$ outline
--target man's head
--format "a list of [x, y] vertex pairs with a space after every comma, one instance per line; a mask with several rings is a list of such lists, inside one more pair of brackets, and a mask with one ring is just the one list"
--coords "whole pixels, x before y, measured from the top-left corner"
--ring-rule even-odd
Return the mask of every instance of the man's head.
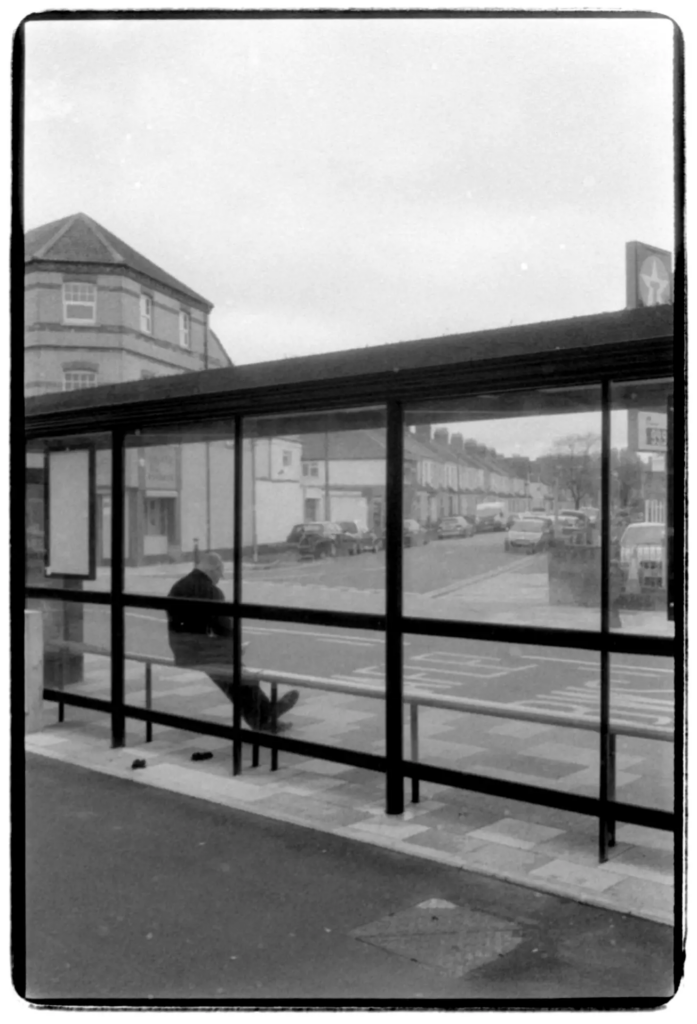
[[216, 552], [206, 552], [199, 557], [198, 569], [208, 575], [214, 584], [217, 584], [224, 574], [224, 568], [222, 559]]

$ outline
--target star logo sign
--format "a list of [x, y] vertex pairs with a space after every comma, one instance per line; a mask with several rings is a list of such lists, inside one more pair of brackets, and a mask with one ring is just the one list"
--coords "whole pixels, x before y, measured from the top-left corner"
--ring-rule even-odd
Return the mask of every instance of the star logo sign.
[[670, 299], [670, 280], [669, 275], [663, 262], [655, 256], [651, 256], [643, 261], [639, 275], [641, 299], [644, 306], [651, 306], [668, 303]]

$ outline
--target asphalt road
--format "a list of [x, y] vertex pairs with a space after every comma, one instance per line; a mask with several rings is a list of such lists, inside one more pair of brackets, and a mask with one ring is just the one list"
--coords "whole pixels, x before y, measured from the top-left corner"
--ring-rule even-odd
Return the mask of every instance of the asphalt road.
[[[596, 719], [599, 712], [599, 657], [591, 652], [413, 635], [404, 639], [404, 684], [437, 694], [482, 699], [550, 711], [556, 711]], [[374, 632], [247, 620], [243, 625], [243, 639], [249, 642], [244, 661], [251, 667], [384, 685], [385, 649], [383, 636]], [[611, 658], [612, 717], [626, 723], [663, 727], [673, 725], [674, 704], [672, 667], [667, 659], [621, 655]], [[132, 609], [126, 615], [126, 650], [170, 657], [164, 612], [154, 609]], [[109, 647], [109, 610], [95, 606], [85, 609], [85, 640]]]
[[[282, 823], [36, 756], [27, 757], [26, 850], [26, 952], [14, 932], [14, 979], [31, 1001], [134, 1000], [150, 1006], [167, 999], [186, 1004], [212, 1000], [224, 1005], [325, 1005], [332, 1000], [404, 1003], [409, 1000], [487, 1005], [493, 1000], [557, 1005], [562, 1002], [620, 998], [667, 1000], [673, 990], [673, 934], [670, 928], [336, 836]], [[443, 909], [417, 910], [419, 903], [437, 899], [459, 907], [459, 927], [439, 923]], [[383, 919], [384, 944], [351, 934]], [[16, 922], [25, 910], [17, 891], [13, 908]]]

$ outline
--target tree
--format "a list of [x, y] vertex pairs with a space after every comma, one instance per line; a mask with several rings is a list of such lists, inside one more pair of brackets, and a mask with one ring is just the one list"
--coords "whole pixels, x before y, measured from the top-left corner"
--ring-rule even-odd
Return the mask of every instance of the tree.
[[643, 464], [636, 452], [624, 448], [619, 450], [613, 449], [611, 453], [611, 463], [616, 490], [615, 494], [621, 508], [629, 508], [632, 504], [632, 499], [636, 494], [635, 501], [641, 498], [643, 481]]
[[599, 493], [600, 479], [599, 435], [590, 432], [583, 434], [573, 434], [560, 438], [553, 443], [550, 454], [539, 461], [544, 465], [543, 478], [548, 484], [557, 488], [559, 493], [566, 490], [574, 504], [574, 508], [578, 509], [586, 498], [591, 503], [597, 503]]

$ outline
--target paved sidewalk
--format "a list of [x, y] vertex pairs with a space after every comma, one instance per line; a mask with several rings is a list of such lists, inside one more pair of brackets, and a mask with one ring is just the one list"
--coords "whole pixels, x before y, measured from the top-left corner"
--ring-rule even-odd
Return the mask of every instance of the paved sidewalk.
[[[211, 1001], [218, 1007], [311, 1006], [398, 1006], [458, 1008], [497, 1005], [551, 1007], [567, 1003], [586, 1009], [592, 999], [624, 999], [623, 1006], [659, 1005], [669, 999], [674, 989], [674, 936], [671, 928], [577, 903], [388, 849], [249, 813], [250, 801], [238, 809], [144, 784], [150, 769], [119, 778], [38, 757], [27, 757], [26, 994], [32, 1002], [134, 1000], [139, 1007], [155, 1006], [167, 999], [187, 1008]], [[22, 971], [22, 951], [16, 950], [15, 971]], [[297, 800], [285, 785], [285, 801]]]
[[[252, 771], [250, 752], [246, 748], [244, 776], [231, 779], [229, 743], [155, 726], [153, 744], [140, 743], [145, 728], [139, 723], [128, 722], [129, 749], [110, 750], [108, 717], [67, 707], [65, 725], [56, 725], [56, 707], [46, 704], [44, 732], [27, 737], [27, 749], [110, 774], [328, 832], [478, 872], [663, 923], [673, 923], [673, 841], [668, 833], [619, 823], [616, 845], [607, 864], [597, 864], [597, 819], [422, 783], [422, 802], [395, 819], [384, 814], [384, 778], [346, 766], [280, 753], [281, 770], [272, 774], [266, 765]], [[429, 762], [579, 793], [597, 794], [598, 764], [597, 739], [593, 733], [573, 735], [561, 727], [472, 716], [457, 716], [431, 709], [420, 728]], [[597, 629], [598, 609], [550, 608], [544, 574], [512, 569], [484, 577], [440, 597], [405, 594], [405, 612], [413, 615]], [[294, 722], [293, 736], [355, 749], [384, 753], [384, 738], [377, 700], [307, 690], [289, 718]], [[641, 803], [646, 794], [661, 807], [665, 796], [659, 787], [672, 751], [671, 745], [624, 739], [618, 747], [618, 797]], [[230, 706], [201, 674], [158, 668], [155, 683], [155, 708], [217, 721], [230, 719]], [[346, 610], [383, 611], [384, 592], [284, 585], [256, 580], [245, 588], [246, 600]], [[76, 690], [108, 698], [109, 674], [107, 660], [87, 656], [85, 681]], [[623, 630], [664, 635], [670, 626], [656, 613], [623, 613]], [[142, 666], [126, 663], [128, 701], [143, 703]], [[169, 574], [178, 575], [180, 567], [164, 567], [160, 582], [148, 572], [153, 585], [168, 586]], [[213, 759], [191, 763], [193, 750], [211, 751]], [[147, 770], [133, 772], [130, 766], [135, 757], [147, 759]]]
[[[606, 864], [598, 864], [597, 819], [534, 805], [422, 783], [420, 804], [407, 804], [402, 816], [384, 814], [384, 776], [361, 769], [280, 752], [278, 772], [270, 772], [268, 751], [261, 750], [262, 766], [252, 769], [250, 747], [244, 747], [243, 775], [231, 776], [231, 745], [223, 740], [155, 726], [153, 743], [143, 743], [143, 724], [128, 722], [128, 748], [111, 750], [108, 716], [68, 707], [64, 724], [56, 723], [56, 707], [48, 705], [45, 711], [45, 730], [26, 737], [26, 750], [115, 776], [326, 832], [514, 882], [542, 891], [666, 924], [673, 924], [673, 843], [671, 834], [628, 824], [617, 824], [617, 842]], [[355, 698], [318, 694], [325, 710], [328, 699], [338, 702], [334, 719], [364, 730], [363, 714], [351, 710]], [[538, 744], [547, 727], [513, 722], [492, 725], [503, 745], [515, 744], [516, 734], [530, 730]], [[353, 745], [324, 721], [318, 734], [301, 735], [337, 745]], [[214, 705], [215, 720], [229, 714], [229, 705]], [[211, 752], [212, 759], [192, 762], [192, 752]], [[550, 753], [558, 756], [563, 744], [549, 740]], [[587, 768], [588, 786], [596, 789], [593, 768]], [[147, 768], [134, 771], [132, 762], [144, 758]], [[572, 788], [577, 791], [583, 785], [573, 776]], [[312, 715], [310, 694], [304, 712]]]

